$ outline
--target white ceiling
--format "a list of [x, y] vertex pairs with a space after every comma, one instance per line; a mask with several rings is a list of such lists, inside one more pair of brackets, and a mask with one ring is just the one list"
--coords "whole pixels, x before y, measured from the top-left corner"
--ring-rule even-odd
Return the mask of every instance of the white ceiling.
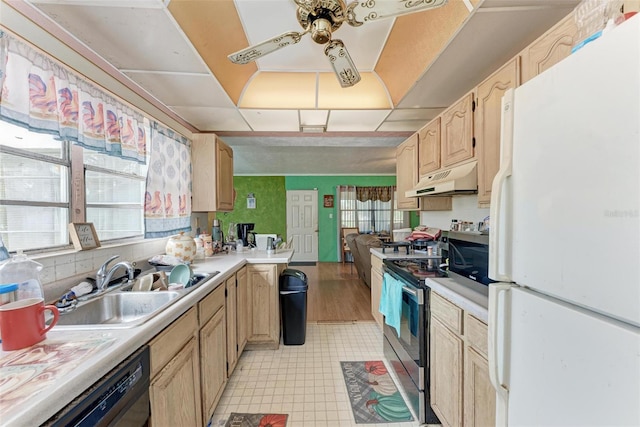
[[[214, 131], [234, 148], [234, 173], [239, 174], [272, 175], [303, 174], [395, 174], [395, 147], [473, 87], [568, 13], [580, 0], [482, 0], [447, 46], [394, 108], [380, 109], [243, 109], [235, 105], [168, 10], [169, 0], [25, 0], [20, 10], [26, 15], [45, 14], [51, 26], [59, 26], [122, 73], [119, 77], [132, 80], [146, 92], [149, 100], [167, 107], [196, 131]], [[235, 4], [250, 45], [288, 31], [300, 31], [293, 0], [235, 0]], [[345, 24], [333, 34], [345, 43], [360, 72], [373, 72], [395, 20], [388, 19], [353, 28]], [[257, 60], [258, 71], [293, 72], [330, 72], [331, 68], [321, 46], [314, 43], [307, 34], [300, 43], [285, 48]], [[327, 132], [323, 134], [303, 134], [299, 132], [301, 124], [325, 125]], [[463, 2], [470, 7], [470, 0], [450, 0]]]

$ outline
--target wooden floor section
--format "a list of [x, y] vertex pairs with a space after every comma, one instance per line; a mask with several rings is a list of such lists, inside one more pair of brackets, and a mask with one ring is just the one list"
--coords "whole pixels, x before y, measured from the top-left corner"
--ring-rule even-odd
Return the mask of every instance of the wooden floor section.
[[307, 276], [309, 285], [307, 297], [307, 322], [335, 322], [372, 321], [370, 289], [357, 275], [354, 265], [352, 271], [349, 264], [335, 263], [317, 263], [316, 266], [291, 266], [291, 268], [303, 271]]

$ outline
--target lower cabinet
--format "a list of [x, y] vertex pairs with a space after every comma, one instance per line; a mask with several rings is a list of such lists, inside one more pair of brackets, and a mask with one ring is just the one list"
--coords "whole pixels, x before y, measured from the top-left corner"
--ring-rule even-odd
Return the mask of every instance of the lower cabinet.
[[248, 291], [247, 268], [243, 266], [236, 274], [237, 293], [236, 294], [236, 312], [237, 324], [236, 328], [237, 336], [237, 353], [239, 357], [242, 353], [247, 343], [248, 327], [247, 329], [248, 321]]
[[151, 356], [151, 372], [150, 393], [151, 421], [153, 426], [201, 425], [203, 421], [201, 405], [200, 371], [197, 323], [197, 308], [192, 308], [149, 343]]
[[431, 295], [430, 358], [431, 405], [444, 426], [495, 426], [495, 391], [490, 383], [487, 356], [488, 337], [486, 324], [433, 291]]
[[248, 325], [247, 348], [256, 349], [275, 349], [279, 348], [280, 334], [279, 289], [279, 275], [287, 264], [249, 264], [247, 268], [248, 308]]
[[383, 280], [383, 260], [374, 255], [371, 255], [371, 314], [381, 330], [383, 329], [384, 316], [380, 313], [379, 309]]
[[237, 287], [236, 276], [235, 274], [225, 281], [226, 295], [226, 327], [227, 369], [227, 378], [229, 378], [233, 372], [237, 363], [238, 357], [237, 332]]

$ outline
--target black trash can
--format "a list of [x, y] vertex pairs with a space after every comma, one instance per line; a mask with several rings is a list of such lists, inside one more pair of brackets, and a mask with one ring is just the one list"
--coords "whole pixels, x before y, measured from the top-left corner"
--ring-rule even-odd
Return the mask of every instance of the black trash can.
[[279, 278], [279, 287], [283, 340], [284, 345], [301, 345], [305, 343], [306, 331], [307, 307], [307, 294], [308, 284], [306, 275], [301, 271], [293, 269], [285, 269], [281, 274]]

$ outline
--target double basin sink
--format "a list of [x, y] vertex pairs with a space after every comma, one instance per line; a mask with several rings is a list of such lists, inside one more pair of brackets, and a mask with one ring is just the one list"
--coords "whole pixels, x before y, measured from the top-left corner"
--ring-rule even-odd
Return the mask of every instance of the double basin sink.
[[135, 292], [130, 291], [131, 285], [124, 285], [119, 289], [112, 290], [78, 303], [76, 307], [68, 311], [61, 312], [56, 327], [61, 326], [76, 329], [101, 329], [130, 328], [143, 324], [218, 273], [218, 271], [210, 274], [194, 274], [189, 286], [179, 291]]

